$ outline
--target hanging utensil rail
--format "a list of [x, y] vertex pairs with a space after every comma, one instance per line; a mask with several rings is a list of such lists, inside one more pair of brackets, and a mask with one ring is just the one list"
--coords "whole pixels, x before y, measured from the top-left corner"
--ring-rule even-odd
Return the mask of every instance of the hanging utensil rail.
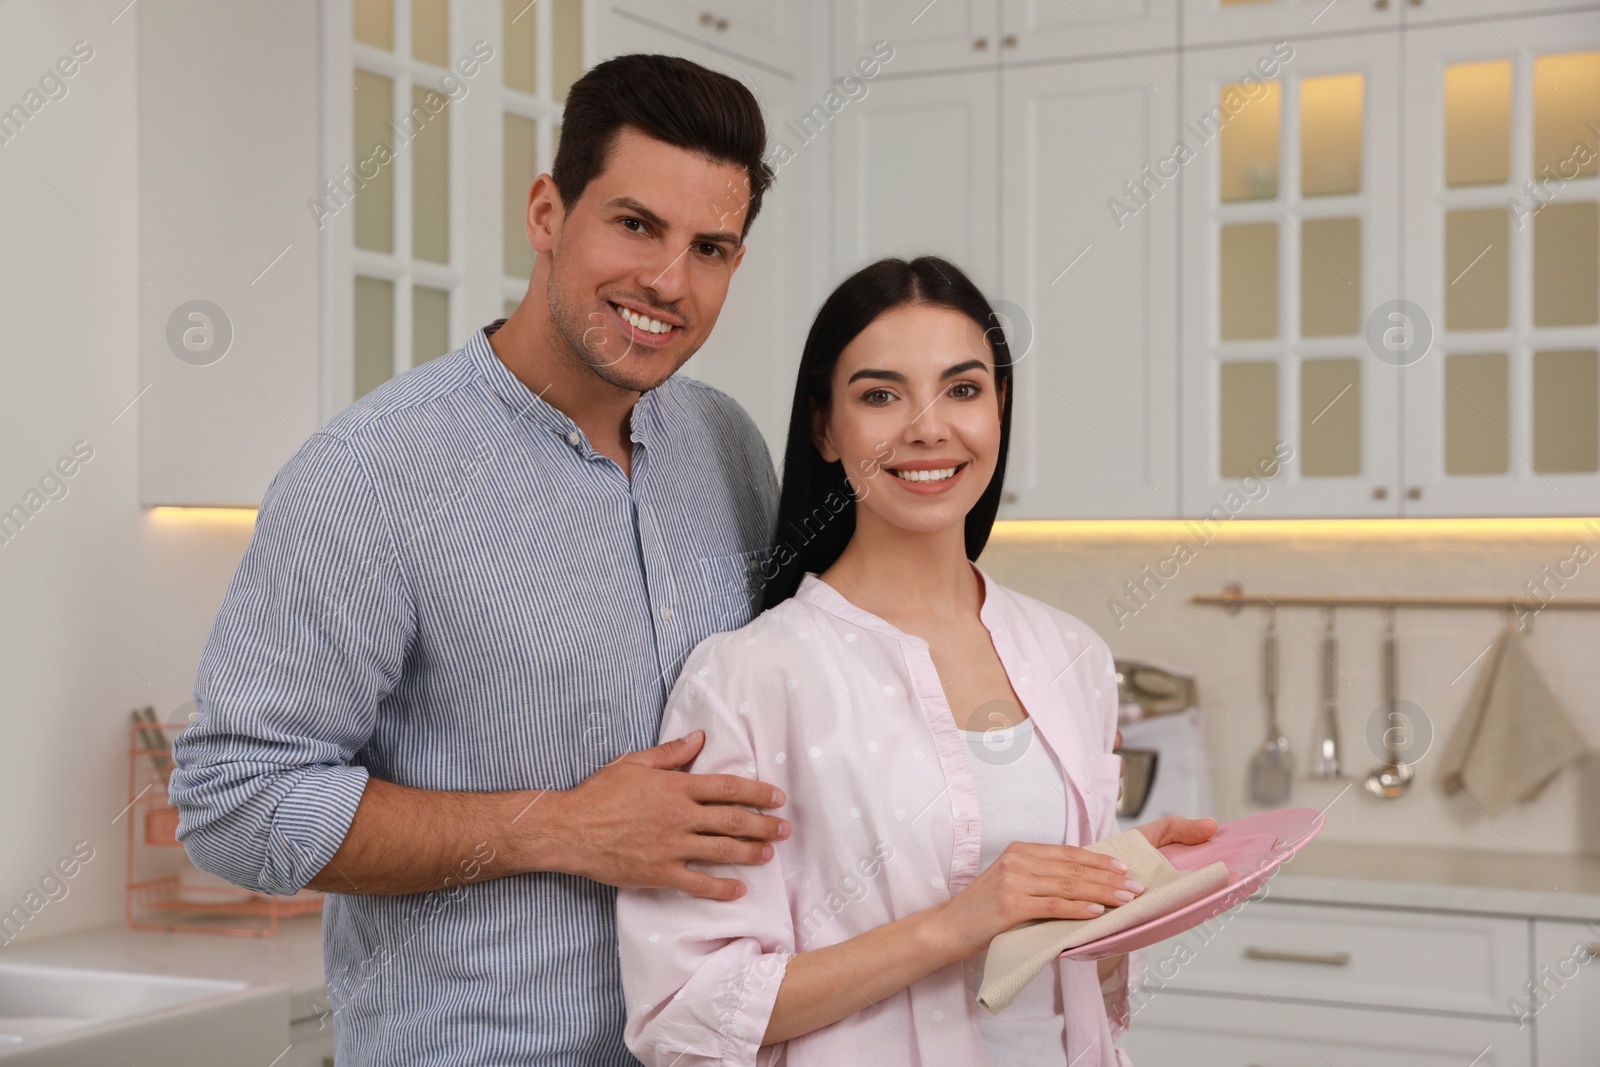
[[1526, 596], [1499, 597], [1485, 596], [1415, 596], [1243, 593], [1237, 585], [1229, 584], [1223, 593], [1197, 593], [1192, 596], [1192, 603], [1223, 606], [1233, 613], [1246, 606], [1345, 607], [1493, 608], [1508, 609], [1522, 607], [1540, 611], [1548, 609], [1573, 610], [1600, 610], [1600, 598], [1554, 598], [1547, 600]]

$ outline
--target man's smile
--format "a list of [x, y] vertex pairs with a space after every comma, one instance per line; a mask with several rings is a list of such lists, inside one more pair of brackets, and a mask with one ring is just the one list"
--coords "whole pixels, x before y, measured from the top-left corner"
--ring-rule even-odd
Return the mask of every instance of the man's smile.
[[681, 323], [659, 317], [659, 313], [653, 314], [608, 300], [606, 306], [616, 318], [622, 333], [631, 340], [642, 345], [659, 348], [673, 341], [685, 329]]

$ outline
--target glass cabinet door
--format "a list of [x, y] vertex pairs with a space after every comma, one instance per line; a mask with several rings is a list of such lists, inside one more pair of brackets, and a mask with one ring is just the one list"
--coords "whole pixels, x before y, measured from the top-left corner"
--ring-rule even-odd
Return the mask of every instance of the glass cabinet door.
[[552, 160], [566, 88], [583, 73], [587, 54], [584, 0], [483, 0], [331, 0], [323, 6], [322, 50], [331, 71], [324, 94], [324, 147], [329, 177], [319, 209], [329, 280], [323, 415], [331, 415], [391, 378], [462, 345], [468, 333], [517, 306], [532, 274], [533, 258], [523, 224], [529, 185]]
[[1184, 514], [1275, 516], [1383, 516], [1396, 514], [1398, 447], [1397, 367], [1373, 357], [1366, 335], [1374, 308], [1399, 296], [1397, 267], [1398, 35], [1378, 34], [1198, 51], [1187, 56], [1182, 137], [1193, 155], [1184, 165], [1182, 367]]
[[1406, 128], [1434, 134], [1405, 138], [1407, 186], [1404, 278], [1410, 295], [1433, 322], [1434, 342], [1428, 355], [1404, 369], [1405, 515], [1592, 514], [1600, 509], [1600, 127], [1600, 21], [1591, 13], [1409, 31]]

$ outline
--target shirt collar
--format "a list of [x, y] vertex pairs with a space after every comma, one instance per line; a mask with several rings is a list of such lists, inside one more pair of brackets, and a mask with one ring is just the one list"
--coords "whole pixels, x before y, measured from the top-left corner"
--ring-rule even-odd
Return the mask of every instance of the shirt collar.
[[[928, 649], [928, 641], [918, 636], [906, 633], [879, 616], [857, 606], [815, 573], [807, 571], [804, 575], [794, 597], [815, 606], [850, 623], [912, 645], [924, 651]], [[969, 561], [969, 565], [981, 578], [984, 591], [983, 603], [980, 610], [980, 620], [992, 634], [999, 623], [997, 596], [1000, 587], [976, 564]]]
[[[487, 338], [507, 321], [501, 318], [473, 333], [467, 342], [466, 348], [480, 379], [506, 404], [515, 418], [524, 419], [570, 441], [572, 434], [585, 437], [584, 433], [569, 416], [543, 399], [520, 380], [498, 357]], [[631, 439], [653, 450], [659, 442], [660, 415], [655, 389], [642, 394], [635, 403], [630, 417]]]

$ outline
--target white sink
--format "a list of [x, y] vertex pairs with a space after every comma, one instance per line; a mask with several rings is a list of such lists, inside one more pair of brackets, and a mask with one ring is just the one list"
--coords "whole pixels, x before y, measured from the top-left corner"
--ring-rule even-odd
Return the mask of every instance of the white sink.
[[33, 965], [26, 963], [0, 963], [0, 1058], [10, 1067], [95, 1067], [158, 1062], [167, 1067], [234, 1062], [266, 1065], [282, 1053], [288, 1024], [288, 997], [285, 988], [253, 988], [238, 982]]

